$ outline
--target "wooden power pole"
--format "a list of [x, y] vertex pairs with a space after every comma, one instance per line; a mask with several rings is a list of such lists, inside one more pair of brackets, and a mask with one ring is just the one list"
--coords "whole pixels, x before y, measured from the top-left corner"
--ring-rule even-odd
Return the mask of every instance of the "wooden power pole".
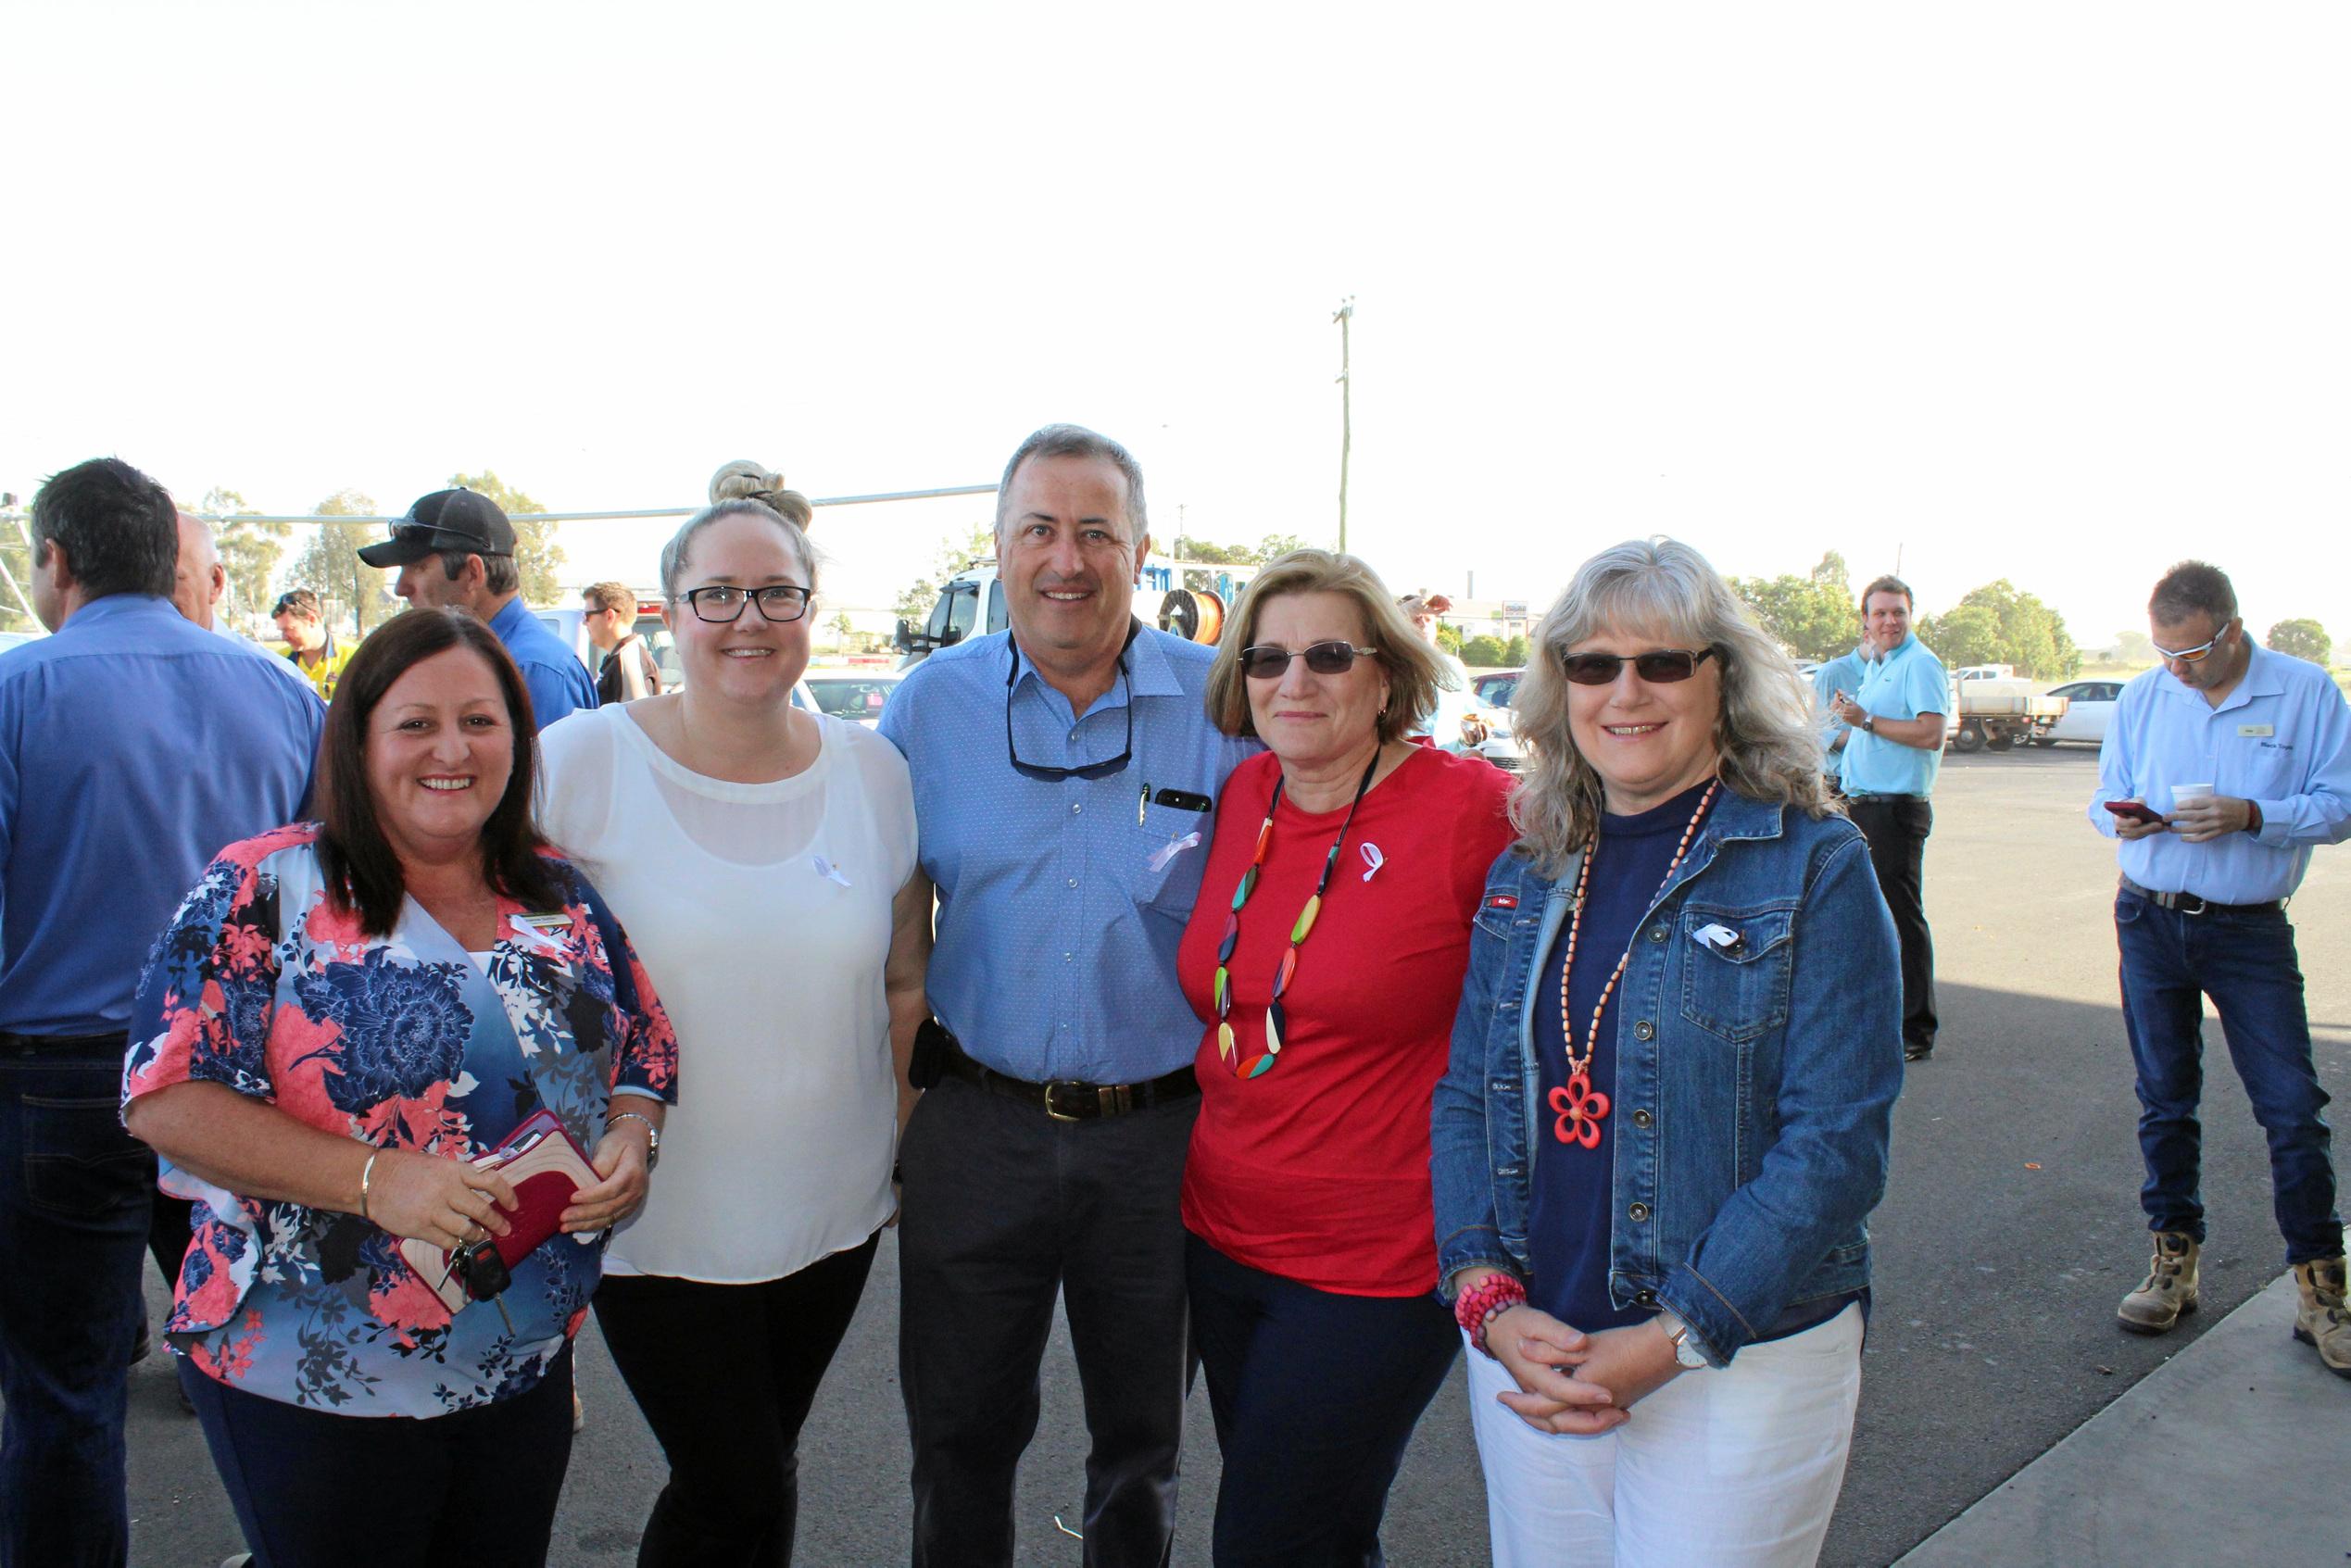
[[1343, 553], [1347, 547], [1347, 507], [1349, 465], [1352, 449], [1352, 391], [1350, 352], [1350, 329], [1353, 308], [1353, 297], [1348, 296], [1332, 318], [1341, 330], [1342, 369], [1338, 380], [1342, 391], [1342, 441], [1339, 495], [1339, 550]]

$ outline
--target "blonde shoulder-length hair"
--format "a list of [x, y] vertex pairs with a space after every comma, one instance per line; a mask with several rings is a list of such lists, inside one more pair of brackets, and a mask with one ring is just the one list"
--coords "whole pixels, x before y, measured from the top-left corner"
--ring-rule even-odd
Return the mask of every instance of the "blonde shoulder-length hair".
[[1227, 735], [1256, 735], [1239, 655], [1252, 641], [1263, 606], [1291, 594], [1334, 593], [1352, 600], [1361, 613], [1366, 642], [1389, 676], [1389, 701], [1377, 721], [1382, 742], [1397, 738], [1435, 709], [1440, 686], [1452, 684], [1449, 673], [1428, 644], [1419, 637], [1377, 574], [1358, 557], [1307, 547], [1290, 552], [1271, 562], [1247, 585], [1221, 637], [1206, 686], [1205, 704], [1211, 721]]
[[1701, 554], [1688, 546], [1663, 536], [1620, 544], [1588, 559], [1536, 627], [1530, 665], [1516, 690], [1516, 736], [1533, 760], [1509, 802], [1521, 849], [1545, 875], [1559, 875], [1571, 854], [1590, 844], [1603, 809], [1603, 782], [1573, 743], [1563, 656], [1589, 638], [1610, 633], [1652, 633], [1669, 646], [1715, 650], [1722, 699], [1713, 733], [1722, 780], [1730, 790], [1752, 800], [1796, 807], [1815, 819], [1840, 811], [1826, 789], [1809, 695], [1788, 655], [1756, 626], [1727, 583]]

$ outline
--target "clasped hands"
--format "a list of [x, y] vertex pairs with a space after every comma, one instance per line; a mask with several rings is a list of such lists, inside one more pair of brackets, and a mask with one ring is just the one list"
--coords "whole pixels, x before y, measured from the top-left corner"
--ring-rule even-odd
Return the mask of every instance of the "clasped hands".
[[1682, 1370], [1666, 1334], [1653, 1321], [1586, 1334], [1523, 1303], [1496, 1315], [1486, 1326], [1486, 1345], [1519, 1386], [1500, 1396], [1501, 1401], [1536, 1430], [1555, 1434], [1593, 1435], [1613, 1429], [1629, 1419], [1629, 1407], [1668, 1382]]
[[[399, 1149], [378, 1150], [369, 1184], [368, 1214], [372, 1223], [395, 1236], [424, 1241], [448, 1251], [487, 1235], [507, 1236], [512, 1227], [500, 1210], [512, 1210], [519, 1203], [511, 1184], [500, 1173], [477, 1168], [471, 1161]], [[560, 1217], [560, 1229], [566, 1234], [604, 1229], [631, 1215], [643, 1203], [647, 1188], [649, 1136], [634, 1121], [608, 1130], [591, 1158], [600, 1182], [578, 1189]]]

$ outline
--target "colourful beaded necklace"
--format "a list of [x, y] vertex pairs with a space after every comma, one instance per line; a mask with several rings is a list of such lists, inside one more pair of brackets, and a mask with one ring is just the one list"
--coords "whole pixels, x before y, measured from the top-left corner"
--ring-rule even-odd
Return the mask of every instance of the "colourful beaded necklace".
[[1278, 777], [1256, 841], [1252, 860], [1238, 883], [1219, 951], [1213, 986], [1218, 1021], [1217, 1042], [1221, 1060], [1236, 1076], [1245, 1080], [1264, 1074], [1276, 1064], [1287, 1026], [1280, 999], [1294, 974], [1300, 950], [1312, 931], [1352, 819], [1372, 782], [1383, 748], [1375, 747], [1338, 834], [1329, 850], [1314, 893], [1297, 918], [1275, 978], [1264, 1021], [1265, 1051], [1241, 1061], [1229, 1017], [1233, 998], [1228, 971], [1239, 933], [1239, 912], [1252, 894], [1269, 848], [1276, 813], [1283, 793], [1283, 782]]
[[[1602, 1017], [1614, 990], [1628, 965], [1630, 945], [1619, 958], [1596, 1003], [1581, 1056], [1577, 1052], [1577, 1035], [1569, 1002], [1569, 986], [1591, 864], [1597, 854], [1597, 828], [1585, 851], [1576, 885], [1559, 994], [1562, 1024], [1565, 1044], [1567, 1076], [1565, 1084], [1550, 1091], [1547, 1101], [1557, 1116], [1553, 1134], [1562, 1144], [1574, 1143], [1587, 1149], [1597, 1148], [1602, 1139], [1601, 1123], [1610, 1112], [1611, 1098], [1591, 1088], [1589, 1075]], [[1670, 883], [1720, 786], [1719, 778], [1709, 783], [1679, 840], [1658, 892]]]

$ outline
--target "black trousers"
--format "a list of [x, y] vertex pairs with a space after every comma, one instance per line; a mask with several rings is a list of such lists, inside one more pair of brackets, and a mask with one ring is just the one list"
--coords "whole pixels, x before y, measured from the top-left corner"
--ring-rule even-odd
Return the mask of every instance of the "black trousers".
[[636, 1560], [641, 1568], [784, 1568], [791, 1562], [797, 1515], [798, 1439], [822, 1380], [851, 1321], [876, 1251], [876, 1236], [782, 1278], [750, 1285], [714, 1284], [663, 1276], [606, 1274], [594, 1305], [613, 1361], [662, 1449], [672, 1474], [651, 1510]]
[[1932, 938], [1923, 906], [1923, 850], [1932, 826], [1932, 809], [1926, 800], [1854, 797], [1847, 799], [1849, 816], [1866, 838], [1881, 892], [1889, 908], [1900, 943], [1903, 997], [1903, 1031], [1905, 1047], [1932, 1048], [1938, 1027], [1934, 993]]
[[1153, 1568], [1170, 1560], [1188, 1357], [1183, 1234], [1176, 1205], [1197, 1098], [1098, 1121], [1053, 1122], [1040, 1110], [950, 1078], [923, 1094], [902, 1142], [900, 1368], [913, 1453], [913, 1562], [917, 1568], [1002, 1567], [1012, 1563], [1014, 1471], [1038, 1424], [1040, 1367], [1059, 1292], [1069, 1322], [1091, 1445], [1087, 1465], [1083, 1560], [1087, 1568]]
[[1461, 1338], [1451, 1313], [1431, 1295], [1380, 1298], [1331, 1293], [1244, 1265], [1194, 1236], [1188, 1237], [1189, 1294], [1196, 1336], [1224, 1461], [1213, 1533], [1215, 1568], [1378, 1568], [1386, 1562], [1378, 1536], [1388, 1495], [1417, 1422], [1439, 1390], [1460, 1351]]
[[572, 1447], [572, 1350], [568, 1345], [532, 1388], [495, 1404], [426, 1419], [344, 1415], [269, 1399], [214, 1381], [181, 1360], [178, 1368], [257, 1568], [413, 1568], [420, 1564], [462, 1564], [466, 1568], [540, 1568], [547, 1560], [552, 1525]]

